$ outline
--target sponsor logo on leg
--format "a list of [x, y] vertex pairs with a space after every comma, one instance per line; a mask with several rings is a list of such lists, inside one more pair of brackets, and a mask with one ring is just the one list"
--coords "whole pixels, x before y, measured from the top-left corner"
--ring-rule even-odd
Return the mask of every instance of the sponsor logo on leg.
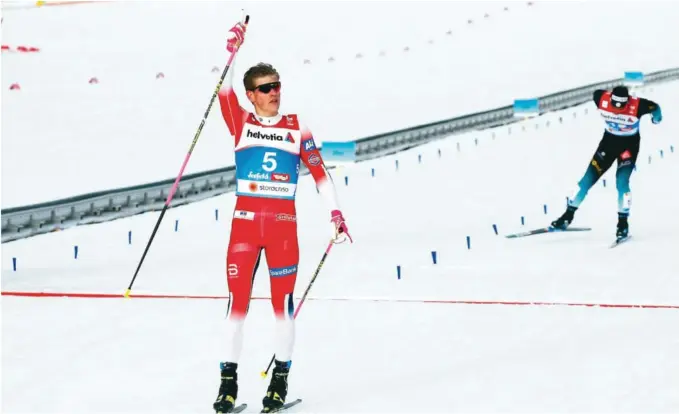
[[254, 220], [255, 213], [254, 212], [239, 210], [235, 210], [234, 214], [234, 218], [239, 219], [252, 220], [250, 221]]
[[239, 269], [237, 264], [233, 263], [230, 263], [227, 268], [228, 279], [234, 279], [238, 278]]
[[278, 268], [271, 268], [270, 271], [270, 276], [273, 277], [282, 277], [294, 274], [297, 272], [297, 265], [293, 265], [293, 266]]
[[602, 169], [599, 164], [596, 160], [592, 160], [591, 164], [596, 170], [600, 175], [602, 173]]
[[276, 221], [285, 221], [296, 222], [296, 216], [294, 215], [282, 213], [280, 213], [276, 215]]

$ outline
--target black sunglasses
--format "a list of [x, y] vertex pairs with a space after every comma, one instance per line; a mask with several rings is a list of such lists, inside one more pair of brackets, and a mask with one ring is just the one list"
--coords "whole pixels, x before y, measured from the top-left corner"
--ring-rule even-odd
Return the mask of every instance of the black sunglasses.
[[264, 83], [266, 84], [259, 85], [252, 89], [252, 91], [258, 90], [263, 93], [267, 94], [273, 90], [277, 91], [280, 90], [281, 86], [281, 82], [279, 81], [275, 81], [277, 82]]

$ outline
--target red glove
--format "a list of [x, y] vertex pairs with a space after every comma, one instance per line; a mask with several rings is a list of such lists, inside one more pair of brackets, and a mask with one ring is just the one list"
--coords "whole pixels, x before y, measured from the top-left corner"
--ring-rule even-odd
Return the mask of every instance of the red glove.
[[353, 244], [353, 240], [350, 235], [343, 216], [340, 210], [333, 210], [331, 213], [331, 221], [334, 225], [335, 231], [335, 237], [334, 239], [335, 243], [340, 243], [344, 242], [348, 238]]
[[227, 50], [232, 53], [238, 50], [244, 41], [245, 33], [246, 29], [244, 25], [240, 22], [235, 25], [229, 30], [229, 34], [227, 40]]

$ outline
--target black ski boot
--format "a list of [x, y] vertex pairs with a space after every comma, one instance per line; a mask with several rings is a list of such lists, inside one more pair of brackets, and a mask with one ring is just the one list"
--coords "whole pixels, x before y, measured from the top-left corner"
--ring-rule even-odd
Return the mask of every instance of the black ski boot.
[[556, 220], [551, 223], [551, 227], [555, 229], [564, 230], [571, 224], [574, 218], [574, 214], [577, 209], [577, 207], [568, 206], [565, 212]]
[[628, 221], [628, 216], [623, 214], [619, 214], [618, 219], [616, 235], [616, 238], [619, 240], [628, 237], [629, 228]]
[[290, 366], [290, 361], [286, 362], [283, 362], [276, 360], [272, 374], [272, 378], [266, 394], [263, 400], [263, 413], [271, 413], [276, 411], [284, 405], [287, 394], [288, 384], [288, 377]]
[[213, 407], [217, 413], [229, 413], [234, 408], [238, 393], [237, 374], [237, 363], [226, 363], [222, 362], [220, 365], [221, 371], [221, 382], [217, 399], [214, 403]]

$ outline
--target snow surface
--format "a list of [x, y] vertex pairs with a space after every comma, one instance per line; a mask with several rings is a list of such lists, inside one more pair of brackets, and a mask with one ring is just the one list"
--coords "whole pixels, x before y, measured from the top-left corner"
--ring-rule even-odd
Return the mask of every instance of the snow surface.
[[[453, 137], [389, 157], [332, 171], [355, 244], [334, 246], [298, 318], [297, 339], [290, 379], [290, 397], [305, 400], [291, 412], [607, 412], [670, 413], [679, 409], [679, 309], [482, 305], [421, 302], [427, 300], [555, 302], [636, 305], [679, 305], [676, 208], [679, 194], [673, 190], [679, 177], [677, 105], [672, 99], [679, 91], [679, 81], [639, 91], [664, 106], [665, 122], [654, 126], [646, 116], [640, 125], [643, 141], [637, 170], [632, 177], [631, 242], [610, 250], [617, 213], [614, 171], [609, 171], [589, 194], [573, 225], [592, 226], [592, 232], [546, 235], [510, 240], [501, 235], [543, 225], [562, 213], [566, 198], [581, 176], [600, 138], [602, 122], [591, 103], [505, 127]], [[2, 296], [2, 411], [10, 413], [51, 412], [209, 413], [218, 388], [226, 300], [213, 299], [128, 299], [25, 298]], [[2, 244], [2, 291], [124, 293], [158, 216], [151, 213], [98, 225], [83, 227]], [[133, 294], [226, 295], [225, 255], [234, 196], [229, 194], [169, 210], [133, 289]], [[246, 325], [246, 340], [239, 371], [240, 401], [249, 403], [249, 412], [257, 412], [268, 382], [258, 376], [271, 358], [273, 318], [268, 296], [266, 260], [255, 278], [253, 303]], [[301, 177], [298, 204], [301, 256], [296, 296], [302, 295], [328, 241], [328, 216], [309, 176]], [[431, 264], [431, 250], [438, 251], [438, 265]], [[73, 259], [73, 245], [79, 245], [79, 259]], [[17, 272], [11, 270], [12, 257], [17, 257]], [[403, 267], [400, 281], [396, 276], [396, 265]], [[472, 249], [467, 249], [465, 236], [471, 236]], [[496, 237], [491, 224], [497, 224], [501, 234]]]
[[[592, 232], [544, 235], [510, 241], [502, 235], [545, 225], [560, 214], [599, 141], [603, 124], [591, 103], [505, 127], [455, 136], [395, 155], [332, 171], [354, 244], [334, 246], [298, 318], [297, 339], [290, 379], [290, 397], [305, 400], [291, 412], [603, 412], [676, 413], [679, 409], [679, 262], [676, 243], [679, 167], [678, 82], [640, 89], [639, 94], [661, 103], [665, 120], [657, 126], [644, 117], [638, 169], [632, 176], [631, 242], [611, 250], [617, 209], [613, 170], [591, 190], [573, 225], [593, 227]], [[620, 76], [623, 70], [656, 70], [677, 65], [678, 55], [667, 51], [679, 9], [673, 2], [646, 4], [627, 2], [534, 3], [390, 3], [387, 15], [383, 3], [327, 3], [329, 12], [312, 3], [246, 3], [254, 18], [236, 77], [250, 64], [265, 59], [275, 62], [286, 78], [285, 106], [306, 115], [319, 140], [340, 140], [509, 104], [514, 97], [531, 96]], [[175, 175], [218, 75], [204, 72], [225, 62], [222, 38], [244, 2], [195, 3], [141, 2], [4, 11], [3, 43], [43, 46], [39, 55], [2, 55], [2, 207], [6, 207], [170, 177]], [[222, 299], [87, 299], [2, 296], [2, 413], [209, 413], [218, 388], [226, 301]], [[159, 214], [150, 213], [106, 223], [76, 228], [2, 244], [2, 292], [124, 293]], [[132, 290], [133, 294], [227, 295], [225, 254], [235, 196], [228, 194], [169, 210]], [[257, 413], [268, 382], [258, 376], [271, 358], [273, 325], [265, 257], [256, 276], [239, 375], [241, 400]], [[300, 179], [297, 201], [301, 255], [296, 296], [305, 290], [330, 237], [327, 213], [309, 175]], [[213, 111], [187, 172], [231, 164], [231, 142], [217, 112]], [[668, 309], [479, 304], [470, 301], [676, 306]], [[610, 31], [632, 15], [636, 28], [613, 39]], [[14, 77], [24, 85], [19, 94], [6, 91]], [[102, 82], [94, 88], [83, 84], [94, 72]], [[392, 56], [407, 42], [414, 45], [407, 55]], [[168, 75], [160, 82], [153, 78], [159, 69]], [[366, 57], [353, 61], [359, 44]]]
[[[4, 53], [2, 57], [2, 208], [6, 208], [176, 177], [220, 75], [210, 71], [215, 65], [221, 69], [227, 60], [223, 39], [245, 6], [252, 17], [247, 38], [234, 69], [237, 89], [244, 101], [240, 79], [248, 66], [261, 61], [270, 61], [280, 70], [284, 84], [283, 111], [298, 112], [320, 141], [344, 141], [511, 104], [514, 98], [532, 97], [622, 76], [625, 70], [653, 71], [679, 66], [679, 54], [674, 53], [675, 23], [679, 18], [679, 6], [674, 2], [616, 2], [613, 8], [609, 2], [507, 2], [389, 2], [289, 2], [123, 2], [4, 11], [2, 28], [3, 44], [41, 47], [40, 53]], [[232, 140], [216, 106], [212, 110], [185, 174], [233, 164]], [[21, 83], [22, 91], [8, 91], [10, 83]], [[100, 84], [89, 85], [90, 77], [98, 77]], [[154, 79], [161, 70], [166, 78]]]

